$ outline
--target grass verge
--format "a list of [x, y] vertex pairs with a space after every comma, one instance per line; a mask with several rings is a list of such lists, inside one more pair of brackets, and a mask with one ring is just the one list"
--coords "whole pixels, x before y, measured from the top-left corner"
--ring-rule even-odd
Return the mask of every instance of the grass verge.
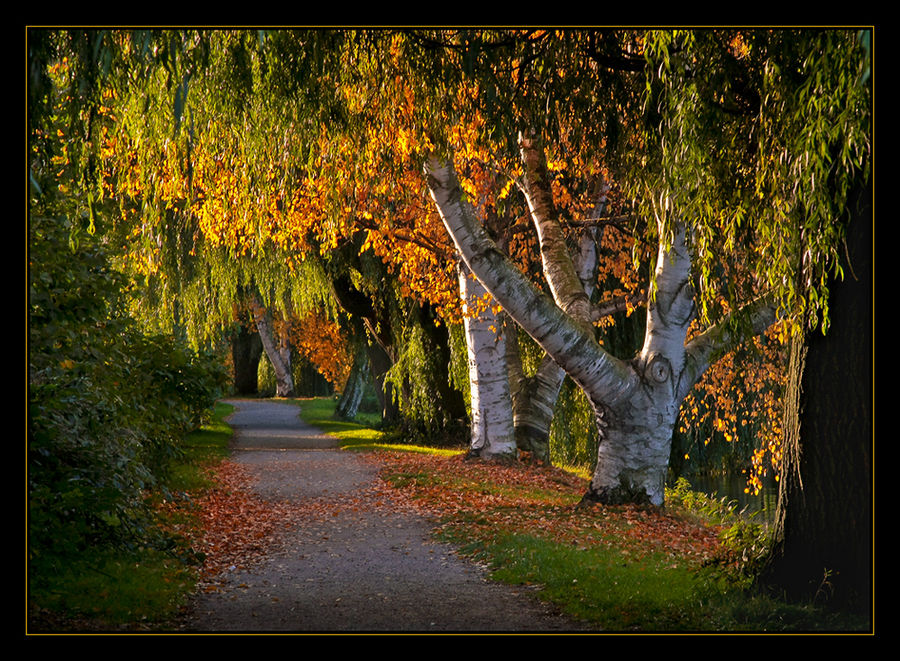
[[748, 550], [758, 554], [763, 535], [719, 503], [692, 492], [684, 482], [670, 493], [665, 511], [628, 506], [579, 508], [578, 503], [587, 486], [584, 474], [558, 468], [495, 464], [464, 459], [462, 450], [450, 452], [417, 446], [381, 444], [378, 432], [358, 423], [333, 420], [333, 402], [326, 399], [300, 401], [302, 419], [340, 438], [346, 448], [379, 450], [384, 463], [383, 476], [400, 498], [437, 521], [436, 536], [457, 546], [462, 554], [490, 568], [492, 578], [510, 584], [531, 586], [541, 598], [553, 603], [569, 615], [605, 632], [868, 632], [869, 622], [807, 605], [790, 605], [753, 591], [746, 561]]
[[434, 448], [423, 446], [382, 442], [384, 433], [376, 428], [380, 420], [379, 415], [361, 414], [351, 421], [334, 418], [335, 402], [332, 398], [324, 398], [306, 398], [289, 400], [300, 408], [300, 416], [303, 421], [338, 439], [343, 449], [358, 450], [392, 450], [449, 456], [461, 454], [465, 449]]

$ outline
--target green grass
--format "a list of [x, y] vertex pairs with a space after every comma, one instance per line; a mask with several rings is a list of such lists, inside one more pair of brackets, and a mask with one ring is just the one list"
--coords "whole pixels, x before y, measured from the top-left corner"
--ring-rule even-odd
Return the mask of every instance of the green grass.
[[574, 617], [594, 624], [606, 631], [647, 631], [702, 630], [711, 624], [702, 605], [702, 594], [692, 572], [686, 568], [668, 566], [662, 556], [644, 557], [636, 561], [613, 547], [582, 549], [526, 534], [508, 534], [494, 541], [489, 548], [482, 551], [488, 555], [487, 561], [495, 568], [494, 578], [507, 583], [539, 585], [541, 597], [558, 605]]
[[173, 464], [168, 486], [170, 490], [189, 492], [210, 487], [208, 479], [204, 473], [205, 468], [219, 462], [228, 455], [228, 447], [233, 431], [223, 420], [235, 410], [233, 406], [219, 402], [215, 406], [211, 422], [202, 426], [197, 430], [187, 435], [182, 446], [183, 457]]
[[684, 633], [749, 632], [866, 632], [869, 623], [861, 618], [826, 611], [811, 605], [789, 604], [730, 583], [717, 572], [672, 563], [671, 558], [661, 554], [650, 554], [635, 558], [615, 546], [581, 548], [526, 533], [510, 533], [485, 542], [466, 542], [465, 533], [457, 530], [450, 540], [462, 545], [463, 551], [492, 567], [492, 578], [509, 584], [534, 586], [540, 597], [555, 604], [569, 615], [607, 632]]
[[376, 428], [380, 418], [371, 414], [360, 414], [352, 421], [341, 420], [334, 417], [335, 400], [327, 398], [298, 399], [290, 401], [300, 408], [300, 416], [303, 421], [338, 439], [343, 449], [360, 450], [372, 450], [381, 449], [442, 455], [450, 455], [462, 453], [463, 449], [436, 448], [410, 444], [387, 443], [382, 441], [384, 433]]
[[99, 631], [150, 630], [164, 626], [174, 617], [195, 585], [195, 578], [189, 566], [169, 553], [148, 549], [142, 549], [129, 553], [116, 549], [95, 549], [69, 565], [53, 579], [52, 585], [39, 587], [30, 604], [32, 610], [39, 604], [39, 611], [31, 610], [34, 619], [30, 631]]

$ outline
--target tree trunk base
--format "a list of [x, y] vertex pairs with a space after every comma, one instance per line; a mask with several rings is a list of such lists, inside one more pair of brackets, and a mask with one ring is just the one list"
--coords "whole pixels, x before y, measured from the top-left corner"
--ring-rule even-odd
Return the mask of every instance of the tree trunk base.
[[637, 488], [629, 488], [623, 485], [612, 488], [589, 489], [583, 496], [577, 507], [581, 508], [588, 507], [598, 504], [605, 505], [622, 505], [629, 504], [661, 510], [663, 506], [654, 505], [645, 490]]
[[506, 465], [513, 465], [519, 462], [517, 456], [506, 454], [482, 454], [482, 450], [474, 449], [469, 449], [464, 456], [464, 461], [473, 461], [478, 460]]

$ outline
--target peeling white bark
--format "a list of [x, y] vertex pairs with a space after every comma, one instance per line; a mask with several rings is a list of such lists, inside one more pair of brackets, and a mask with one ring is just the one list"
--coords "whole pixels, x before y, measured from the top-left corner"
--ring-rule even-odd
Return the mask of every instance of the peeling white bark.
[[598, 450], [598, 463], [591, 481], [591, 495], [605, 501], [648, 499], [651, 504], [662, 505], [664, 501], [664, 486], [673, 432], [683, 396], [682, 381], [685, 377], [686, 352], [685, 341], [694, 310], [693, 293], [690, 283], [690, 257], [685, 241], [685, 228], [679, 225], [675, 229], [671, 247], [660, 246], [655, 273], [656, 290], [647, 307], [647, 323], [643, 348], [632, 364], [640, 379], [640, 385], [632, 391], [629, 401], [606, 411], [605, 427]]
[[[572, 259], [555, 248], [543, 252], [543, 259], [558, 262], [544, 267], [548, 279], [555, 279], [556, 302], [543, 295], [493, 244], [462, 195], [451, 163], [430, 157], [425, 166], [430, 191], [445, 226], [464, 262], [508, 313], [584, 390], [595, 410], [601, 439], [598, 451], [598, 463], [585, 499], [608, 503], [643, 502], [659, 506], [664, 504], [664, 487], [673, 430], [682, 399], [701, 374], [715, 347], [724, 342], [724, 331], [705, 336], [686, 347], [685, 340], [694, 309], [690, 277], [691, 263], [683, 226], [675, 223], [670, 246], [660, 245], [655, 274], [656, 291], [647, 304], [647, 324], [642, 351], [628, 363], [609, 355], [594, 339], [592, 326], [585, 325], [581, 307], [574, 296]], [[554, 220], [545, 215], [546, 238], [552, 237]], [[765, 323], [765, 313], [759, 313], [759, 324]]]
[[464, 264], [459, 265], [459, 283], [464, 312], [464, 325], [467, 343], [471, 411], [471, 430], [470, 451], [484, 458], [491, 458], [500, 456], [515, 457], [517, 452], [513, 422], [512, 405], [506, 359], [506, 345], [501, 323], [491, 306], [484, 308], [483, 301], [487, 292], [478, 280], [474, 278]]

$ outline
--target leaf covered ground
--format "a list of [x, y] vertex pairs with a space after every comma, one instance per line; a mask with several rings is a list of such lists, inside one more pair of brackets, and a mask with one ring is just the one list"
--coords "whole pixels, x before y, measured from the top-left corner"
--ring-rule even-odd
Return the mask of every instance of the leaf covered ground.
[[636, 563], [649, 557], [670, 567], [697, 568], [720, 554], [719, 529], [668, 512], [632, 506], [577, 506], [586, 486], [583, 480], [557, 468], [499, 464], [467, 459], [462, 455], [440, 456], [420, 453], [381, 451], [361, 455], [378, 466], [380, 479], [350, 496], [279, 502], [266, 501], [253, 493], [253, 472], [235, 461], [225, 461], [213, 469], [215, 488], [193, 502], [201, 519], [202, 535], [193, 546], [206, 557], [203, 566], [207, 589], [215, 589], [215, 576], [231, 569], [249, 566], [280, 544], [285, 531], [306, 517], [325, 518], [349, 511], [371, 512], [405, 510], [430, 518], [437, 533], [462, 545], [462, 552], [472, 554], [506, 535], [523, 535], [565, 545], [576, 551], [607, 549]]
[[719, 530], [663, 510], [628, 505], [609, 507], [596, 505], [584, 507], [577, 506], [587, 487], [585, 481], [557, 468], [511, 464], [507, 465], [467, 459], [462, 455], [447, 457], [393, 453], [379, 458], [385, 464], [382, 474], [396, 489], [396, 496], [409, 506], [437, 519], [444, 530], [465, 526], [469, 534], [483, 538], [510, 533], [529, 534], [566, 543], [579, 548], [614, 545], [624, 552], [637, 557], [661, 552], [670, 555], [674, 562], [700, 565], [720, 553]]

